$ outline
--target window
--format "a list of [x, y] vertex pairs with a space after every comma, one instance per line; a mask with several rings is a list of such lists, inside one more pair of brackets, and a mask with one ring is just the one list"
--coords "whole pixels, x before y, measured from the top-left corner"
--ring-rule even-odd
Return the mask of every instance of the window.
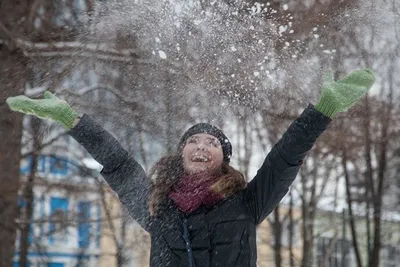
[[91, 203], [89, 202], [79, 202], [78, 205], [78, 246], [81, 248], [85, 248], [89, 247], [90, 241], [90, 226], [91, 226], [89, 221], [91, 216], [90, 215]]
[[49, 240], [51, 244], [62, 242], [66, 242], [68, 235], [68, 225], [67, 221], [68, 217], [67, 215], [68, 207], [68, 201], [66, 198], [62, 198], [52, 197], [50, 205], [51, 205], [50, 231], [50, 238]]
[[[29, 155], [27, 156], [21, 160], [20, 167], [20, 173], [26, 175], [27, 175], [30, 173], [32, 162], [32, 157], [33, 156]], [[39, 173], [44, 173], [45, 171], [46, 157], [42, 155], [39, 155], [37, 159], [37, 167], [36, 171]]]
[[50, 173], [55, 174], [62, 175], [64, 176], [68, 174], [68, 162], [65, 158], [57, 157], [51, 157], [50, 160]]
[[317, 241], [317, 266], [334, 267], [348, 267], [352, 266], [351, 261], [351, 245], [349, 240], [339, 239], [335, 240], [332, 238], [323, 237], [319, 237]]

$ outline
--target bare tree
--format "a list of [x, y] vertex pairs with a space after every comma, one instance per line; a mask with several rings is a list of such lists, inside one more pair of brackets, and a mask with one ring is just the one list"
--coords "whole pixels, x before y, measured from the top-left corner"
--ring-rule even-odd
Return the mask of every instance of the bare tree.
[[14, 253], [14, 243], [16, 230], [15, 221], [18, 215], [17, 198], [19, 183], [19, 173], [20, 145], [22, 133], [22, 115], [11, 112], [5, 103], [6, 98], [11, 95], [15, 95], [23, 93], [24, 89], [25, 77], [27, 76], [26, 65], [26, 60], [21, 51], [12, 45], [9, 45], [15, 37], [14, 32], [20, 35], [26, 33], [25, 29], [20, 24], [20, 18], [26, 16], [29, 11], [29, 6], [28, 1], [21, 1], [16, 9], [15, 1], [2, 1], [0, 11], [1, 18], [0, 23], [0, 79], [2, 86], [2, 93], [0, 97], [0, 122], [2, 129], [0, 136], [2, 141], [0, 147], [0, 165], [3, 171], [1, 175], [0, 182], [4, 185], [0, 191], [0, 238], [2, 241], [0, 247], [0, 265], [5, 266], [11, 266]]
[[294, 241], [294, 222], [295, 222], [293, 214], [294, 201], [293, 200], [293, 193], [291, 189], [289, 192], [289, 198], [290, 198], [288, 215], [289, 223], [288, 232], [289, 254], [290, 260], [289, 258], [290, 263], [290, 267], [295, 267], [295, 258], [293, 253]]
[[[54, 46], [45, 43], [39, 48], [35, 42], [59, 41], [68, 36], [72, 36], [72, 32], [66, 33], [62, 30], [50, 27], [51, 23], [47, 24], [56, 14], [57, 6], [49, 3], [26, 1], [1, 1], [0, 13], [1, 17], [0, 24], [0, 74], [3, 87], [0, 99], [1, 107], [1, 117], [0, 122], [4, 130], [0, 134], [3, 140], [0, 151], [4, 156], [0, 158], [0, 164], [2, 171], [1, 182], [8, 186], [2, 187], [0, 194], [0, 238], [4, 241], [0, 247], [0, 265], [5, 266], [11, 266], [14, 250], [14, 244], [16, 229], [15, 221], [18, 216], [17, 198], [19, 187], [19, 175], [20, 145], [22, 134], [22, 115], [11, 111], [4, 102], [7, 97], [24, 93], [24, 88], [30, 73], [28, 66], [29, 61], [36, 55], [50, 54], [55, 50]], [[60, 49], [65, 51], [71, 48], [67, 45]], [[46, 11], [43, 13], [37, 11], [42, 7]], [[90, 8], [91, 0], [87, 3]], [[37, 21], [41, 22], [39, 27]], [[52, 54], [57, 55], [57, 52]]]
[[20, 226], [20, 245], [19, 262], [21, 266], [28, 266], [28, 254], [30, 243], [29, 234], [32, 229], [32, 221], [34, 197], [33, 187], [35, 182], [36, 172], [38, 164], [38, 157], [40, 153], [40, 148], [42, 144], [39, 131], [41, 123], [38, 118], [32, 118], [30, 121], [31, 135], [33, 138], [33, 146], [31, 156], [30, 169], [29, 173], [28, 178], [23, 189], [22, 200], [25, 204], [23, 211], [20, 217], [23, 223]]

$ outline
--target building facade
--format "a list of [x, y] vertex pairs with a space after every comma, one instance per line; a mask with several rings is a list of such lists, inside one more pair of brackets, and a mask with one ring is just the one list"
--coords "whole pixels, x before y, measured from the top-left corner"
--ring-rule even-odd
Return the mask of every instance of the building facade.
[[[50, 146], [44, 146], [37, 155], [31, 153], [31, 139], [26, 132], [22, 138], [25, 145], [22, 149], [22, 157], [20, 165], [20, 174], [21, 185], [19, 201], [20, 218], [16, 223], [20, 226], [29, 223], [29, 231], [28, 240], [21, 240], [21, 231], [17, 231], [14, 265], [16, 267], [20, 265], [21, 242], [28, 242], [29, 246], [27, 259], [29, 267], [57, 267], [98, 266], [100, 254], [100, 245], [102, 210], [102, 203], [98, 188], [96, 177], [91, 174], [89, 169], [82, 168], [77, 160], [85, 154], [70, 137], [63, 135], [59, 136]], [[23, 195], [28, 185], [27, 180], [34, 175], [32, 190], [33, 194], [32, 209], [32, 217], [28, 219], [23, 217], [28, 206], [27, 199]], [[45, 139], [43, 143], [56, 137], [59, 132], [53, 130]], [[25, 118], [25, 124], [30, 120]], [[49, 126], [44, 125], [43, 129]]]

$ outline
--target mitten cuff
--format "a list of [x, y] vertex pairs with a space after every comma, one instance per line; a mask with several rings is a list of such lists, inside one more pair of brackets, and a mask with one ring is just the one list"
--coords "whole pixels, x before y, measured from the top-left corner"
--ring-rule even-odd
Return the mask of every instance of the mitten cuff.
[[71, 130], [73, 126], [73, 124], [78, 115], [72, 108], [68, 107], [66, 107], [66, 108], [62, 110], [60, 116], [57, 120], [60, 124], [62, 124], [65, 129], [67, 130]]
[[333, 118], [338, 112], [337, 108], [337, 104], [333, 103], [333, 101], [330, 101], [323, 97], [321, 99], [315, 107], [315, 109], [322, 113], [326, 116], [330, 118]]

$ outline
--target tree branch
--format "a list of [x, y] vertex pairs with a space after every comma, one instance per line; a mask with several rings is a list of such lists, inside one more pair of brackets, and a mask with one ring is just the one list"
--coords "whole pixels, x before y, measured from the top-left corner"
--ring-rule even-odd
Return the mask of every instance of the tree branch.
[[0, 30], [3, 34], [4, 38], [0, 38], [0, 43], [5, 45], [12, 49], [17, 48], [21, 50], [25, 56], [30, 57], [73, 57], [77, 56], [84, 57], [94, 57], [101, 60], [131, 62], [143, 61], [140, 63], [147, 63], [143, 60], [139, 60], [140, 57], [138, 51], [133, 49], [116, 49], [105, 43], [85, 43], [74, 41], [76, 42], [33, 42], [20, 38], [14, 38], [13, 34], [0, 22]]

